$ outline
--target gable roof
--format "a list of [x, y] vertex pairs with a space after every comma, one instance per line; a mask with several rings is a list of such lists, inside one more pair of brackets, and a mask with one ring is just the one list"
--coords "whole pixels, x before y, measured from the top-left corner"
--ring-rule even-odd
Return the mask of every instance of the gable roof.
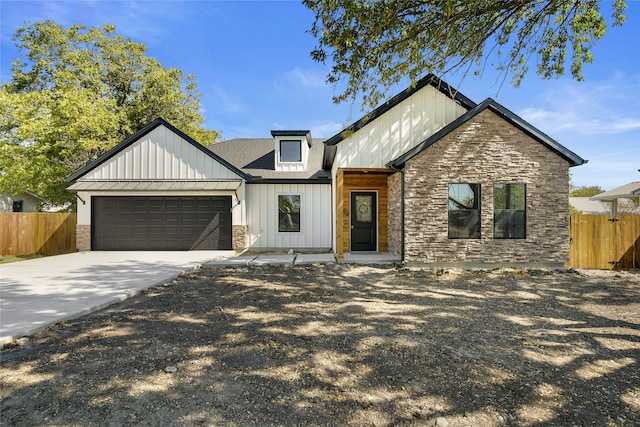
[[585, 214], [608, 214], [611, 210], [605, 206], [607, 205], [599, 201], [595, 201], [590, 199], [590, 197], [569, 197], [569, 204], [575, 209], [579, 212]]
[[201, 144], [183, 132], [178, 129], [162, 118], [157, 118], [152, 122], [121, 142], [98, 158], [73, 174], [66, 179], [67, 182], [72, 182], [78, 179], [107, 161], [158, 127], [162, 125], [190, 144], [247, 181], [251, 181], [251, 176], [245, 173]]
[[439, 78], [432, 74], [428, 74], [417, 82], [414, 86], [410, 86], [384, 103], [349, 126], [324, 142], [325, 146], [334, 146], [341, 142], [350, 133], [355, 132], [393, 108], [426, 86], [431, 85], [445, 95], [455, 101], [462, 105], [465, 109], [470, 110], [477, 106], [477, 104]]
[[588, 162], [579, 156], [560, 144], [552, 138], [547, 135], [491, 98], [487, 99], [440, 130], [432, 135], [424, 141], [394, 160], [386, 164], [387, 167], [398, 168], [402, 168], [407, 161], [426, 149], [456, 129], [469, 121], [485, 110], [489, 109], [511, 124], [518, 128], [566, 160], [573, 166], [581, 165]]
[[273, 138], [240, 138], [230, 140], [212, 145], [208, 148], [217, 155], [226, 159], [236, 167], [252, 177], [252, 183], [257, 183], [261, 181], [288, 180], [311, 180], [324, 182], [330, 180], [330, 175], [322, 169], [323, 139], [308, 139], [309, 151], [306, 171], [275, 171], [275, 143]]

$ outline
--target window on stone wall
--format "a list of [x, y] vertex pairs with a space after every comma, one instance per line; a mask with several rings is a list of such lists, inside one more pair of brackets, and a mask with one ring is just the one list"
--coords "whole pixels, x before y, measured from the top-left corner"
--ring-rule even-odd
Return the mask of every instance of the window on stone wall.
[[480, 239], [480, 184], [459, 183], [457, 184], [449, 184], [448, 197], [448, 237], [451, 239]]
[[526, 238], [526, 184], [495, 184], [493, 189], [494, 201], [494, 238], [499, 239], [522, 239]]
[[278, 228], [278, 232], [300, 232], [301, 229], [300, 224], [300, 195], [278, 195], [278, 219], [279, 217]]

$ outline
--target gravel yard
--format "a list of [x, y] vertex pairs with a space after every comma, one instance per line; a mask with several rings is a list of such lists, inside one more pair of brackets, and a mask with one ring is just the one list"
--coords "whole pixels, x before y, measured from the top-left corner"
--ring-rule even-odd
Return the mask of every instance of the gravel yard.
[[63, 425], [93, 426], [114, 425], [167, 426], [324, 425], [382, 426], [403, 425], [452, 426], [640, 426], [640, 272], [513, 270], [472, 271], [414, 270], [387, 267], [330, 264], [301, 267], [203, 268], [93, 314], [59, 324], [3, 348], [0, 366], [0, 425], [10, 426]]

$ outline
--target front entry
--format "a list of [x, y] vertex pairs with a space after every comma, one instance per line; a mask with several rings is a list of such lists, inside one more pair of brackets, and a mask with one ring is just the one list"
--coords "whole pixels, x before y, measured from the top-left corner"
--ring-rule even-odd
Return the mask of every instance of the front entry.
[[377, 192], [354, 192], [351, 193], [351, 251], [377, 251]]

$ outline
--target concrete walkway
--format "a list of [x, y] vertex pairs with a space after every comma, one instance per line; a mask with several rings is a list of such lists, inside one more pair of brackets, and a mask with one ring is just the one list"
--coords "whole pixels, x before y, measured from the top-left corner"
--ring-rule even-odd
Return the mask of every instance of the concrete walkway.
[[[89, 313], [131, 296], [146, 288], [168, 281], [185, 272], [203, 265], [224, 267], [278, 265], [304, 265], [337, 262], [334, 253], [277, 255], [266, 254], [235, 256], [234, 251], [183, 251], [179, 252], [83, 252], [35, 259], [0, 265], [0, 345], [9, 342], [13, 339], [28, 335], [48, 325]], [[385, 253], [362, 253], [358, 254], [346, 254], [341, 263], [383, 264], [396, 262], [400, 260]]]
[[332, 263], [336, 262], [336, 256], [332, 253], [323, 253], [319, 254], [269, 254], [247, 255], [243, 255], [225, 259], [214, 260], [205, 264], [207, 266], [233, 267], [234, 266], [254, 266], [277, 265], [304, 265], [326, 263]]
[[234, 251], [185, 251], [181, 252], [83, 252], [35, 259], [0, 265], [0, 345], [22, 336], [29, 335], [50, 324], [91, 312], [133, 295], [141, 290], [169, 280], [214, 259], [225, 259], [234, 255]]
[[335, 254], [331, 253], [309, 254], [269, 254], [243, 255], [226, 259], [215, 260], [204, 265], [208, 266], [218, 266], [222, 267], [245, 266], [284, 265], [303, 265], [329, 263], [337, 262], [351, 264], [391, 264], [400, 262], [400, 258], [389, 253], [371, 252], [361, 252], [357, 253], [345, 253], [342, 260], [337, 260]]

